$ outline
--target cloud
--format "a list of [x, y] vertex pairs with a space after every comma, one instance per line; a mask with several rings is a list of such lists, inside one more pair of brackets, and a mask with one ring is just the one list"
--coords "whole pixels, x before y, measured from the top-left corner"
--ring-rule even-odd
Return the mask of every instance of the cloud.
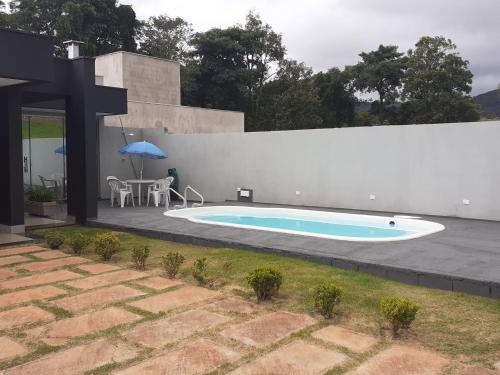
[[442, 35], [453, 40], [462, 56], [470, 61], [470, 67], [474, 74], [473, 94], [479, 93], [496, 88], [500, 81], [500, 8], [500, 0], [311, 0], [307, 2], [295, 0], [213, 0], [209, 1], [193, 0], [128, 0], [142, 19], [163, 13], [184, 18], [191, 23], [198, 32], [214, 27], [224, 27], [243, 22], [248, 11], [255, 10], [282, 35], [290, 57], [304, 62], [317, 71], [336, 66], [340, 67], [356, 63], [360, 52], [375, 49], [380, 44], [396, 44], [403, 51], [411, 48], [422, 35]]

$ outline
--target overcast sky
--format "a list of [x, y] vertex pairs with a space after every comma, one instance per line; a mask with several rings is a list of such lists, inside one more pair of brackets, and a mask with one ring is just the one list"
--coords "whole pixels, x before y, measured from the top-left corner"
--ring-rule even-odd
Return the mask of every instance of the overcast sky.
[[307, 1], [287, 0], [120, 0], [125, 4], [132, 4], [139, 18], [144, 19], [150, 16], [165, 13], [172, 17], [179, 16], [191, 23], [196, 31], [204, 31], [213, 27], [224, 27], [244, 22], [245, 16], [251, 9], [255, 11], [278, 32], [282, 34], [290, 58], [303, 61], [317, 72], [335, 66], [340, 67], [356, 63], [360, 52], [376, 49], [379, 44], [397, 44], [403, 52], [413, 46], [421, 35], [442, 35], [453, 40], [458, 47], [461, 56], [469, 60], [471, 69], [474, 74], [473, 95], [497, 88], [500, 83], [500, 0], [311, 0]]

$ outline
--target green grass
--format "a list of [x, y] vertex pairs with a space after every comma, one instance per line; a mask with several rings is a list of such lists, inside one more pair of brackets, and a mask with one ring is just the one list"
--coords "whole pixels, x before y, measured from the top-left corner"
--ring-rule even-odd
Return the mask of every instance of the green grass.
[[[63, 126], [61, 121], [55, 121], [45, 120], [47, 121], [39, 120], [31, 120], [31, 139], [40, 138], [63, 138]], [[22, 131], [23, 139], [28, 139], [30, 135], [29, 125], [27, 120], [23, 120], [22, 127]]]
[[[334, 322], [350, 326], [355, 329], [376, 335], [389, 336], [389, 326], [383, 320], [379, 311], [379, 301], [382, 296], [395, 294], [409, 298], [420, 306], [420, 310], [410, 331], [402, 334], [398, 340], [420, 344], [470, 362], [491, 363], [496, 353], [500, 352], [500, 301], [476, 296], [417, 287], [358, 272], [343, 270], [291, 257], [286, 257], [247, 250], [224, 248], [210, 248], [194, 246], [152, 239], [128, 233], [118, 233], [123, 247], [118, 254], [114, 256], [111, 262], [127, 267], [131, 267], [131, 253], [134, 246], [150, 246], [151, 255], [148, 261], [148, 269], [161, 268], [161, 256], [171, 251], [179, 252], [185, 256], [186, 260], [181, 268], [181, 275], [184, 280], [195, 283], [191, 275], [191, 269], [194, 259], [205, 256], [208, 260], [208, 276], [219, 280], [217, 284], [246, 297], [253, 298], [252, 291], [248, 288], [245, 278], [249, 271], [260, 265], [270, 265], [283, 271], [284, 281], [278, 297], [271, 303], [278, 309], [286, 309], [298, 312], [313, 313], [311, 294], [316, 285], [325, 280], [333, 280], [343, 291], [342, 300], [337, 309]], [[92, 236], [106, 230], [80, 227], [69, 227], [57, 229], [67, 236], [80, 232]], [[86, 256], [97, 259], [90, 247]], [[36, 231], [40, 234], [46, 231]]]

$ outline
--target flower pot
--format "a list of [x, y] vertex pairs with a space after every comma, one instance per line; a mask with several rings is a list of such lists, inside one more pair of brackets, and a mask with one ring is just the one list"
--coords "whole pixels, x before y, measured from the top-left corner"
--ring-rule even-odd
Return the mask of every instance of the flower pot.
[[56, 201], [47, 202], [43, 202], [25, 201], [25, 211], [32, 215], [37, 216], [47, 217], [55, 215], [57, 207]]

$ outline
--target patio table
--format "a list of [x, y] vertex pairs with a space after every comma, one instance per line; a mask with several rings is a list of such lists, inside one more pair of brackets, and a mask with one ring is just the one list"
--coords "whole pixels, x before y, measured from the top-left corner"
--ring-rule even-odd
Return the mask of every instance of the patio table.
[[142, 184], [151, 184], [155, 182], [157, 180], [145, 179], [133, 179], [129, 180], [126, 180], [126, 183], [133, 185], [137, 185], [138, 187], [138, 205], [141, 206], [141, 202], [142, 198], [141, 188]]

